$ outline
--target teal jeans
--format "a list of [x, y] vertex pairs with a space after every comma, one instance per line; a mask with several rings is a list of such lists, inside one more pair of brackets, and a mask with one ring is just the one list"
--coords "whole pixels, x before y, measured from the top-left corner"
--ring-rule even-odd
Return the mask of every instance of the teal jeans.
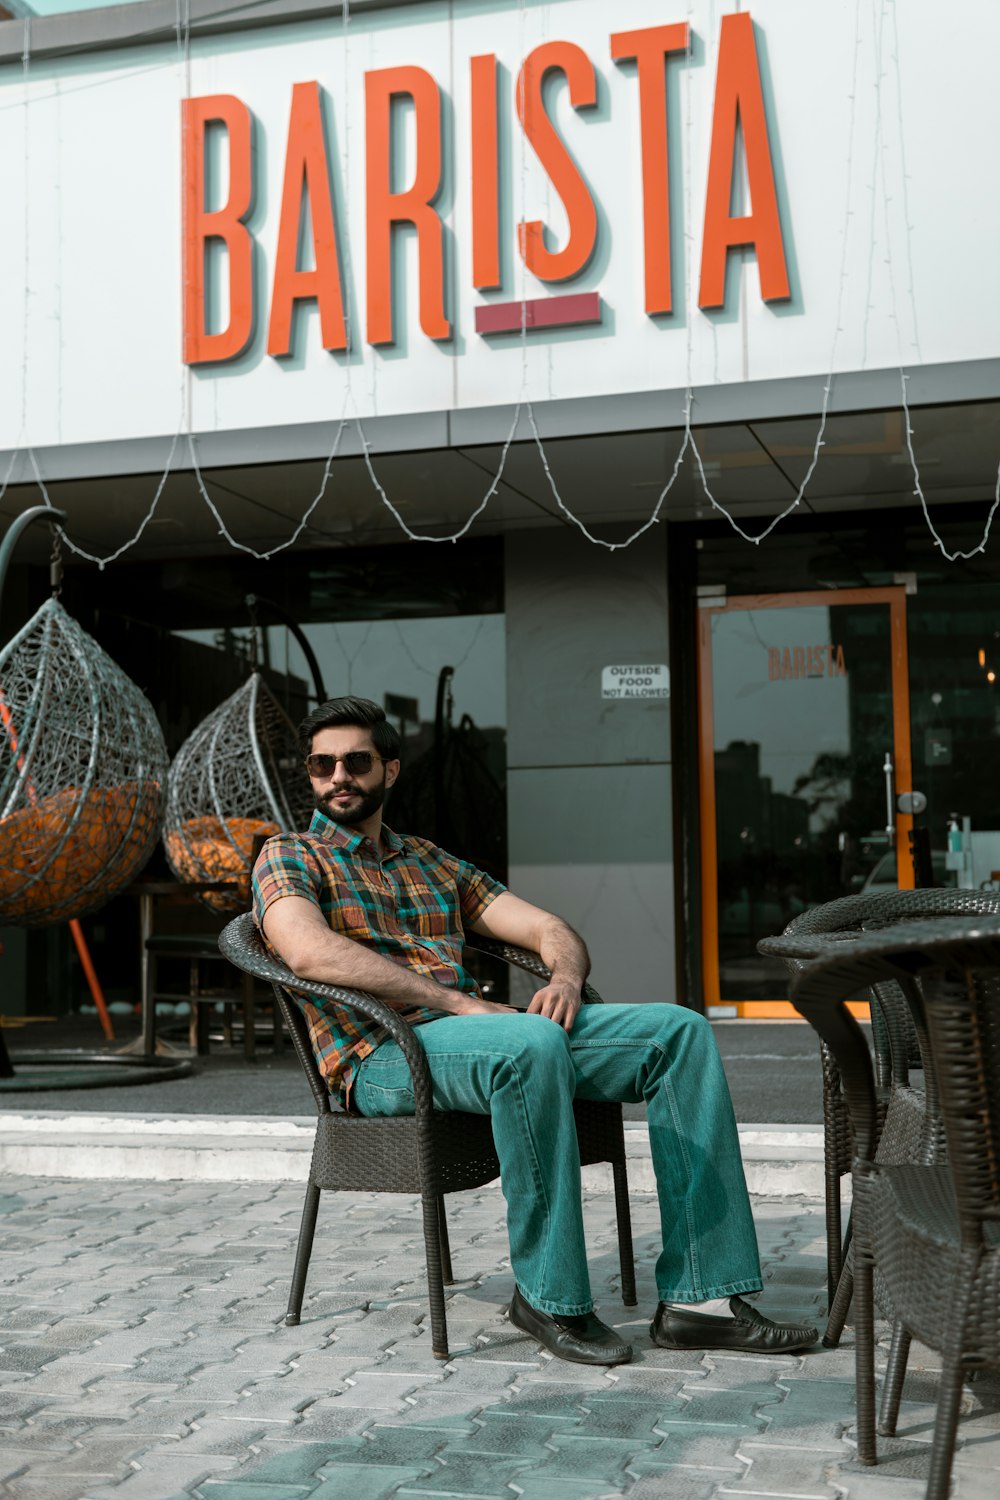
[[[662, 1231], [662, 1249], [656, 1264], [656, 1284], [661, 1300], [690, 1302], [759, 1290], [762, 1281], [734, 1114], [725, 1077], [709, 1022], [689, 1009], [666, 1004], [584, 1005], [570, 1034], [546, 1017], [518, 1012], [443, 1018], [417, 1027], [430, 1067], [436, 1108], [490, 1114], [506, 1202], [511, 1261], [518, 1288], [530, 1305], [549, 1314], [578, 1315], [593, 1309], [584, 1241], [579, 1157], [572, 1107], [573, 1098], [646, 1104]], [[366, 1116], [412, 1115], [414, 1102], [407, 1065], [396, 1043], [387, 1039], [360, 1065], [352, 1091], [353, 1104]]]

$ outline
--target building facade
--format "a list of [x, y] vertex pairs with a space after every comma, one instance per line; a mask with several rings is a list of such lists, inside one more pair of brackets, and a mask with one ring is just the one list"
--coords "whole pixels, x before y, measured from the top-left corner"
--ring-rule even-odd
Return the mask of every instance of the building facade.
[[[991, 776], [998, 731], [1000, 565], [988, 533], [1000, 486], [1000, 289], [993, 266], [1000, 211], [982, 170], [1000, 109], [991, 77], [1000, 13], [988, 0], [962, 0], [943, 22], [931, 0], [866, 7], [803, 6], [800, 0], [625, 0], [611, 10], [599, 0], [355, 0], [350, 4], [141, 3], [0, 21], [0, 182], [7, 211], [0, 251], [0, 512], [8, 520], [46, 494], [67, 513], [67, 603], [154, 699], [173, 747], [244, 671], [248, 593], [258, 597], [269, 667], [294, 715], [309, 703], [310, 671], [286, 621], [306, 632], [329, 690], [389, 694], [408, 734], [415, 792], [402, 811], [492, 855], [519, 894], [563, 912], [589, 939], [599, 988], [612, 1000], [678, 999], [717, 1014], [762, 1014], [783, 997], [782, 978], [755, 957], [755, 942], [810, 903], [874, 884], [911, 883], [912, 791], [944, 879], [1000, 880], [1000, 818]], [[4, 637], [44, 595], [46, 540], [25, 541], [4, 602]], [[434, 782], [448, 695], [454, 760]]]

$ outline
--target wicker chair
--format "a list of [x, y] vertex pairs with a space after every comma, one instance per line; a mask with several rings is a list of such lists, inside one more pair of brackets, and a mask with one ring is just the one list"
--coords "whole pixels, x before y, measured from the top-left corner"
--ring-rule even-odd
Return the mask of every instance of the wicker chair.
[[[897, 984], [878, 985], [871, 996], [873, 1037], [882, 1159], [932, 1159], [942, 1144], [931, 1093], [910, 1086], [909, 1069], [924, 1067], [909, 1010]], [[946, 889], [859, 894], [826, 903], [797, 916], [779, 937], [762, 940], [758, 950], [783, 959], [793, 977], [823, 944], [811, 944], [810, 937], [850, 936], [906, 920], [1000, 913], [999, 893]], [[823, 1343], [831, 1347], [838, 1343], [850, 1305], [853, 1283], [849, 1266], [844, 1270], [851, 1230], [844, 1237], [841, 1216], [841, 1179], [852, 1171], [853, 1140], [838, 1068], [828, 1049], [821, 1044], [829, 1320]], [[928, 1097], [933, 1104], [929, 1120], [925, 1115]]]
[[[411, 1028], [387, 1005], [368, 994], [298, 980], [286, 966], [268, 954], [248, 913], [231, 921], [219, 937], [219, 948], [241, 970], [272, 983], [280, 1010], [312, 1090], [319, 1117], [285, 1322], [295, 1326], [299, 1321], [321, 1190], [421, 1193], [433, 1353], [438, 1360], [449, 1358], [443, 1285], [453, 1281], [443, 1196], [449, 1192], [481, 1186], [498, 1178], [500, 1171], [489, 1117], [433, 1109], [431, 1079], [417, 1028]], [[416, 1111], [413, 1117], [369, 1118], [336, 1109], [314, 1059], [303, 1012], [290, 996], [296, 994], [325, 996], [380, 1024], [399, 1045], [409, 1065], [414, 1085]], [[574, 1105], [582, 1165], [608, 1161], [613, 1167], [619, 1240], [622, 1298], [626, 1306], [635, 1306], [636, 1292], [621, 1106], [578, 1100]], [[466, 944], [545, 979], [550, 972], [535, 954], [469, 933]], [[597, 991], [586, 985], [583, 998], [590, 1003], [602, 1003]]]
[[[855, 943], [807, 965], [792, 982], [792, 1001], [829, 1046], [839, 1069], [857, 1145], [853, 1168], [858, 1457], [875, 1464], [874, 1296], [906, 1330], [942, 1355], [942, 1370], [926, 1500], [947, 1500], [964, 1372], [985, 1366], [1000, 1366], [1000, 918], [972, 916], [901, 924], [891, 930], [860, 934]], [[845, 1000], [862, 989], [896, 983], [909, 1005], [915, 1030], [933, 1065], [946, 1150], [935, 1162], [877, 1160], [878, 1104], [870, 1056], [862, 1032], [847, 1011]], [[895, 1432], [899, 1392], [887, 1412], [883, 1403], [882, 1431]]]

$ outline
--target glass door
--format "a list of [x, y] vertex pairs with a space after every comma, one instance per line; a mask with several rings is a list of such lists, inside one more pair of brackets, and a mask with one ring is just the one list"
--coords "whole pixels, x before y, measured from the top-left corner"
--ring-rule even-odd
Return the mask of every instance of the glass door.
[[859, 890], [914, 885], [908, 835], [912, 819], [897, 812], [896, 798], [911, 789], [905, 590], [901, 587], [702, 600], [699, 625], [699, 713], [704, 999], [709, 1015], [792, 1016], [783, 964], [756, 954], [758, 939], [776, 933], [807, 908]]

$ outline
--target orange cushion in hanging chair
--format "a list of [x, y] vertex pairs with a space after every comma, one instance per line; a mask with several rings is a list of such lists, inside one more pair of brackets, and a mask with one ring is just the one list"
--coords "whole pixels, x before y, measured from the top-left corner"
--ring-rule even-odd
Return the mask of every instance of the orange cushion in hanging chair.
[[186, 820], [179, 828], [167, 829], [163, 836], [170, 864], [180, 879], [196, 884], [208, 881], [233, 880], [232, 891], [203, 892], [200, 897], [203, 903], [220, 912], [244, 911], [249, 907], [250, 895], [249, 864], [255, 836], [276, 834], [280, 831], [277, 824], [265, 820], [235, 817], [222, 820], [214, 815]]
[[0, 916], [12, 923], [65, 920], [100, 903], [106, 887], [106, 899], [116, 892], [133, 871], [127, 853], [141, 854], [147, 848], [158, 814], [158, 799], [144, 794], [135, 781], [110, 788], [95, 787], [86, 792], [70, 786], [19, 810], [0, 822]]

